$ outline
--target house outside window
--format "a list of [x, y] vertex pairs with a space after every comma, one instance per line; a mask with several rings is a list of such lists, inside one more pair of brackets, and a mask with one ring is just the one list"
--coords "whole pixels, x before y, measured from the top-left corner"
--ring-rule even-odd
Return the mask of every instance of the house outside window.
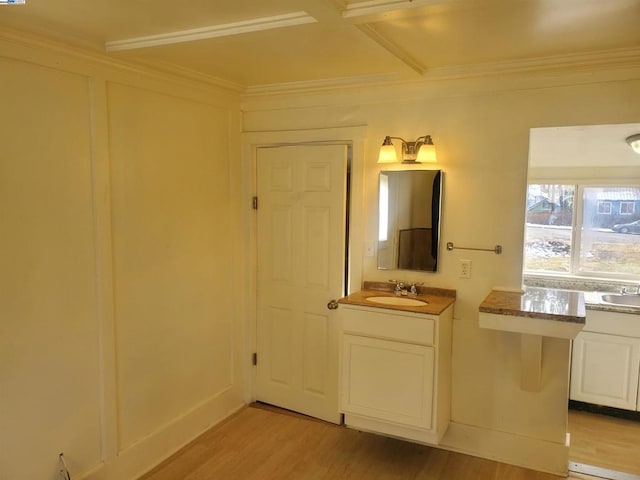
[[637, 279], [640, 275], [640, 208], [640, 186], [606, 185], [602, 186], [535, 183], [528, 186], [528, 206], [526, 215], [524, 267], [527, 273], [560, 275], [618, 279]]

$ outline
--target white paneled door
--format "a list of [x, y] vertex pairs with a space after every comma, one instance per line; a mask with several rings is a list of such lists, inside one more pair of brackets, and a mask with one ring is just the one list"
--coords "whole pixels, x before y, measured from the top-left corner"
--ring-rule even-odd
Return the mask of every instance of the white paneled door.
[[338, 402], [338, 329], [336, 311], [328, 308], [328, 302], [343, 296], [345, 271], [347, 145], [297, 145], [258, 149], [257, 158], [257, 351], [258, 355], [256, 390], [257, 400], [336, 423], [340, 422]]

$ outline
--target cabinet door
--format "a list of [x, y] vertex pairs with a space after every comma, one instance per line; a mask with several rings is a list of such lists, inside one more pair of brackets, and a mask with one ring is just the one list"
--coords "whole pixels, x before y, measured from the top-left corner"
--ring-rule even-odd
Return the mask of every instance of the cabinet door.
[[345, 334], [343, 338], [342, 379], [341, 404], [343, 412], [356, 414], [416, 427], [428, 429], [432, 426], [434, 365], [435, 358], [434, 347], [408, 344], [397, 342]]
[[574, 341], [572, 358], [570, 398], [574, 400], [624, 409], [636, 410], [638, 398], [638, 381], [640, 361], [640, 339], [586, 332], [581, 332]]

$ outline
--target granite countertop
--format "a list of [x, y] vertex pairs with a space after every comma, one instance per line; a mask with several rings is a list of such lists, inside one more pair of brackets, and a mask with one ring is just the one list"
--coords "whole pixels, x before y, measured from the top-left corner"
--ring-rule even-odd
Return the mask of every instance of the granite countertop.
[[418, 287], [418, 295], [405, 297], [419, 300], [427, 302], [427, 305], [413, 306], [378, 304], [368, 301], [367, 298], [384, 296], [395, 297], [392, 284], [377, 282], [364, 282], [363, 290], [351, 294], [339, 300], [338, 303], [378, 308], [417, 313], [421, 313], [435, 315], [439, 315], [455, 302], [456, 296], [456, 291], [454, 290], [426, 287], [422, 286]]
[[565, 290], [583, 292], [587, 310], [594, 310], [633, 314], [640, 315], [640, 308], [630, 306], [608, 303], [602, 301], [601, 295], [609, 293], [620, 293], [622, 287], [632, 290], [637, 287], [638, 283], [634, 283], [622, 281], [608, 281], [593, 279], [563, 278], [556, 278], [547, 276], [531, 275], [525, 275], [525, 285], [530, 287], [551, 288], [561, 290]]
[[526, 287], [524, 293], [492, 290], [480, 305], [479, 310], [480, 312], [531, 318], [584, 324], [586, 318], [584, 295], [580, 292], [576, 292], [553, 289]]

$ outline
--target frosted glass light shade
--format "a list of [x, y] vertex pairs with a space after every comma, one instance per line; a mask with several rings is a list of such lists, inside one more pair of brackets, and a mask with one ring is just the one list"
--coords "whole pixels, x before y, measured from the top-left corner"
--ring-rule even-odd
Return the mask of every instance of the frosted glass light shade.
[[433, 143], [426, 143], [421, 145], [418, 151], [416, 162], [421, 163], [436, 163], [437, 161], [435, 146]]
[[378, 163], [397, 163], [397, 156], [395, 146], [391, 144], [387, 145], [381, 145], [379, 153]]

